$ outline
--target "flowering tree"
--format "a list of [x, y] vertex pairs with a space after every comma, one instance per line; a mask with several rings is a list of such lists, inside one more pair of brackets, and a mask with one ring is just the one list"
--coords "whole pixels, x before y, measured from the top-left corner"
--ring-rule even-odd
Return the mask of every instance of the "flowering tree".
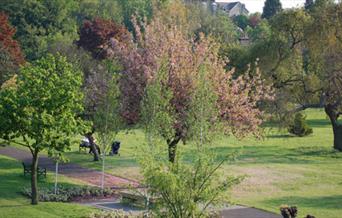
[[232, 133], [239, 137], [250, 133], [259, 134], [258, 127], [262, 121], [262, 111], [256, 106], [259, 101], [265, 99], [270, 99], [272, 95], [269, 87], [264, 85], [258, 72], [251, 72], [233, 79], [233, 71], [227, 73], [224, 67], [226, 63], [218, 58], [218, 46], [211, 40], [202, 36], [198, 41], [191, 40], [175, 25], [168, 25], [157, 16], [150, 24], [144, 27], [143, 34], [139, 25], [135, 25], [136, 43], [122, 44], [114, 38], [110, 42], [114, 53], [118, 54], [124, 69], [120, 82], [122, 105], [121, 112], [126, 121], [131, 124], [138, 123], [140, 119], [142, 98], [146, 95], [145, 87], [155, 79], [162, 66], [166, 69], [166, 78], [162, 85], [170, 91], [172, 96], [168, 102], [171, 120], [172, 134], [164, 132], [162, 127], [159, 134], [166, 140], [169, 150], [169, 161], [175, 162], [177, 144], [190, 138], [190, 126], [187, 119], [191, 110], [192, 95], [196, 87], [196, 79], [203, 68], [207, 73], [205, 78], [210, 82], [213, 91], [217, 97], [215, 104], [218, 113], [210, 118], [213, 122], [221, 122], [225, 133]]

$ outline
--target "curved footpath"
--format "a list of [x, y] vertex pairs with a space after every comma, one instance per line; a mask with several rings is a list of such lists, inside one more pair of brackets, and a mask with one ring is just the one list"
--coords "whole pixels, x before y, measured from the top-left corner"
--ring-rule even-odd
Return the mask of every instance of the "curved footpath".
[[[101, 186], [101, 177], [102, 173], [99, 171], [83, 167], [77, 164], [69, 163], [59, 163], [59, 174], [80, 180], [91, 185], [97, 186]], [[26, 163], [31, 163], [32, 156], [30, 152], [10, 146], [0, 147], [0, 154], [6, 156], [13, 158]], [[140, 185], [135, 181], [119, 177], [105, 173], [105, 187], [116, 188], [122, 188], [127, 187], [130, 185], [135, 187]], [[38, 162], [40, 167], [45, 167], [49, 171], [55, 172], [55, 162], [50, 158], [44, 155], [40, 155], [39, 162]]]
[[[83, 167], [77, 164], [69, 163], [60, 163], [59, 166], [59, 173], [65, 176], [80, 180], [91, 185], [100, 186], [101, 182], [101, 172], [99, 171]], [[227, 208], [222, 210], [221, 214], [223, 218], [282, 218], [279, 215], [261, 210], [253, 208], [249, 208], [240, 206], [233, 206], [235, 207]], [[9, 146], [3, 147], [0, 146], [0, 155], [2, 155], [10, 157], [26, 163], [30, 163], [32, 157], [30, 152], [24, 150]], [[109, 174], [105, 174], [105, 186], [111, 188], [124, 188], [130, 185], [135, 187], [139, 187], [139, 183], [135, 181], [115, 176]], [[111, 201], [107, 202], [98, 201], [96, 202], [89, 202], [84, 204], [86, 204], [100, 208], [109, 210], [116, 209], [122, 209], [131, 211], [135, 209], [128, 207], [123, 207], [119, 202], [115, 202]], [[55, 168], [55, 162], [50, 158], [42, 154], [39, 159], [39, 166], [44, 167], [48, 170], [54, 172]]]

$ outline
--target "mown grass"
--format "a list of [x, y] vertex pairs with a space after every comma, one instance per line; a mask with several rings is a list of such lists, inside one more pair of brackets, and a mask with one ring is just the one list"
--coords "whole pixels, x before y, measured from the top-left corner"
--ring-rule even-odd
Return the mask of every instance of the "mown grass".
[[[251, 137], [239, 141], [233, 137], [223, 137], [216, 140], [212, 148], [218, 155], [225, 156], [236, 151], [241, 153], [236, 162], [224, 165], [222, 175], [247, 175], [246, 179], [229, 193], [233, 202], [240, 204], [261, 208], [278, 213], [281, 204], [297, 205], [299, 209], [299, 218], [307, 214], [311, 214], [317, 217], [332, 218], [342, 217], [342, 174], [341, 170], [342, 162], [342, 153], [332, 150], [333, 138], [331, 126], [323, 110], [306, 110], [309, 125], [313, 127], [314, 133], [307, 137], [295, 137], [288, 134], [286, 130], [279, 131], [276, 127], [266, 127], [263, 140], [257, 140]], [[142, 130], [135, 130], [128, 133], [119, 133], [118, 138], [121, 142], [120, 156], [106, 157], [106, 171], [114, 175], [139, 180], [141, 177], [138, 164], [135, 158], [136, 154], [142, 150], [138, 149], [146, 142]], [[95, 169], [101, 170], [101, 162], [92, 162], [92, 155], [78, 152], [78, 144], [81, 137], [77, 137], [71, 151], [66, 153], [71, 162]], [[193, 148], [190, 143], [186, 145], [180, 144], [179, 148], [184, 151], [187, 158], [191, 158]], [[20, 186], [29, 180], [19, 179], [13, 175], [9, 180]], [[28, 201], [18, 196], [21, 203], [30, 208]], [[64, 210], [57, 204], [50, 204], [58, 211]], [[0, 197], [1, 206], [6, 198]], [[20, 173], [21, 167], [15, 169]], [[0, 183], [0, 192], [2, 195], [2, 188]], [[7, 173], [13, 173], [9, 168]], [[10, 213], [12, 209], [5, 209]], [[0, 218], [2, 209], [0, 205]], [[13, 205], [17, 200], [12, 200]], [[16, 211], [15, 205], [12, 211]], [[13, 191], [6, 191], [12, 194]], [[29, 211], [34, 209], [26, 209]]]
[[[26, 218], [55, 218], [66, 217], [70, 218], [83, 217], [88, 217], [95, 209], [77, 204], [65, 203], [46, 203], [40, 202], [38, 205], [32, 206], [29, 199], [21, 195], [21, 190], [25, 187], [29, 187], [30, 183], [29, 176], [25, 177], [23, 175], [23, 170], [20, 162], [10, 158], [0, 155], [0, 218], [17, 218], [21, 217]], [[53, 175], [48, 174], [47, 179], [40, 179], [39, 183], [39, 187], [53, 187]], [[60, 175], [60, 185], [66, 186], [71, 185], [80, 184], [80, 182], [68, 179]]]
[[[333, 139], [331, 126], [323, 110], [307, 110], [306, 113], [309, 124], [314, 130], [313, 135], [301, 138], [289, 135], [286, 130], [279, 131], [277, 127], [265, 129], [264, 139], [258, 140], [250, 137], [239, 141], [233, 137], [226, 137], [216, 140], [212, 149], [219, 155], [226, 155], [238, 150], [241, 154], [236, 162], [224, 166], [223, 174], [246, 175], [246, 179], [232, 190], [232, 201], [236, 203], [261, 208], [278, 213], [281, 204], [297, 205], [299, 209], [299, 218], [311, 213], [317, 217], [334, 218], [339, 217], [342, 212], [342, 174], [341, 170], [342, 162], [342, 154], [332, 149]], [[121, 156], [107, 157], [106, 171], [112, 174], [133, 179], [141, 178], [138, 165], [135, 159], [136, 152], [140, 151], [139, 147], [145, 143], [144, 135], [139, 129], [129, 133], [122, 133], [117, 137], [122, 143]], [[77, 143], [66, 156], [72, 161], [91, 168], [101, 169], [101, 163], [93, 163], [91, 155], [79, 153]], [[191, 158], [193, 146], [189, 144], [179, 146], [184, 150], [186, 155]]]

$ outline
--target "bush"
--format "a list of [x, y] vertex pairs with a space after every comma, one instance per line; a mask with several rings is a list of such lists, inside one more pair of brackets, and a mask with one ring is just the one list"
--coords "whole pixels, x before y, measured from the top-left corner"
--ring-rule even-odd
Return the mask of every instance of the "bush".
[[[180, 217], [214, 217], [213, 209], [221, 205], [228, 200], [226, 191], [234, 185], [239, 183], [244, 177], [221, 176], [223, 171], [220, 171], [222, 164], [231, 158], [225, 157], [219, 157], [210, 152], [209, 148], [199, 148], [192, 152], [192, 160], [185, 160], [184, 153], [179, 152], [176, 163], [172, 163], [166, 158], [161, 158], [158, 146], [156, 146], [148, 153], [146, 151], [139, 161], [141, 165], [146, 185], [149, 187], [147, 195], [156, 199], [150, 212], [157, 217], [171, 217], [175, 218]], [[160, 149], [163, 149], [161, 144]]]
[[[48, 202], [68, 202], [76, 200], [80, 198], [84, 198], [103, 197], [109, 197], [115, 194], [114, 191], [109, 188], [105, 188], [102, 193], [101, 188], [85, 186], [81, 186], [83, 187], [60, 187], [58, 188], [58, 192], [56, 195], [54, 192], [54, 188], [50, 188], [41, 189], [39, 192], [39, 201]], [[29, 188], [25, 188], [22, 192], [23, 195], [31, 198], [31, 189]]]
[[308, 126], [308, 125], [306, 122], [306, 116], [305, 116], [301, 113], [297, 113], [295, 116], [293, 123], [289, 126], [288, 130], [290, 133], [300, 137], [306, 136], [312, 134], [313, 132], [312, 128]]

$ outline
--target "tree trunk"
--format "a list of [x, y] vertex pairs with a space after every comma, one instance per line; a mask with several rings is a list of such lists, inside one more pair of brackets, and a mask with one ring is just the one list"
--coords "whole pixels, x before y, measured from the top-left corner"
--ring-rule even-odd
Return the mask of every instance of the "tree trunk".
[[337, 151], [342, 151], [342, 125], [338, 124], [335, 126], [333, 126], [334, 140], [334, 149], [339, 150]]
[[37, 205], [38, 203], [38, 194], [37, 177], [38, 159], [38, 152], [37, 150], [33, 150], [35, 151], [31, 154], [33, 155], [32, 157], [31, 174], [31, 194], [32, 192], [31, 199], [31, 204], [33, 205]]
[[337, 151], [342, 151], [342, 125], [338, 123], [339, 112], [337, 108], [332, 105], [329, 104], [325, 106], [325, 111], [329, 118], [331, 122], [333, 130], [334, 138], [334, 149], [339, 150]]
[[99, 161], [99, 155], [96, 145], [94, 141], [94, 139], [91, 133], [90, 133], [85, 136], [88, 138], [90, 146], [91, 152], [92, 152], [94, 157], [94, 161]]
[[180, 137], [176, 137], [172, 140], [167, 140], [168, 148], [169, 161], [172, 163], [174, 163], [176, 158], [177, 145], [181, 138]]

